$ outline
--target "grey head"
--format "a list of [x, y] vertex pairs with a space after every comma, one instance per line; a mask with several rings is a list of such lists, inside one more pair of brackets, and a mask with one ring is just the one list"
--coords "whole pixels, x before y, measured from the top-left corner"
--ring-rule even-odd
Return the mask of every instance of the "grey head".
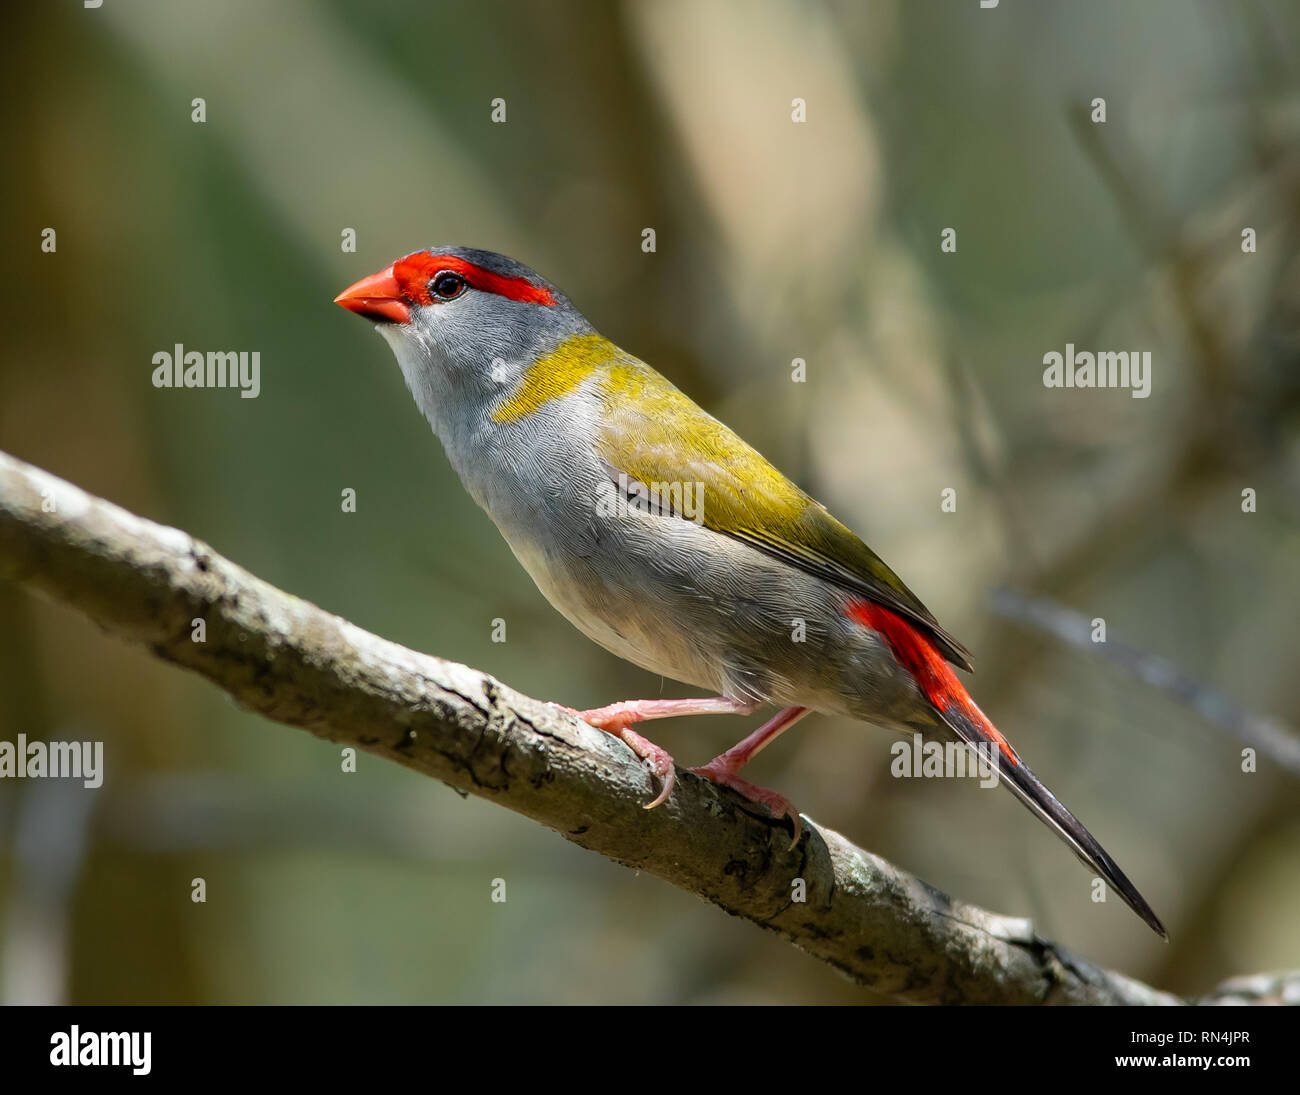
[[411, 253], [377, 273], [354, 284], [337, 297], [335, 302], [373, 321], [392, 348], [416, 403], [445, 443], [450, 432], [479, 420], [489, 405], [515, 386], [530, 364], [569, 337], [593, 330], [560, 289], [515, 259], [493, 252], [458, 246], [437, 246]]

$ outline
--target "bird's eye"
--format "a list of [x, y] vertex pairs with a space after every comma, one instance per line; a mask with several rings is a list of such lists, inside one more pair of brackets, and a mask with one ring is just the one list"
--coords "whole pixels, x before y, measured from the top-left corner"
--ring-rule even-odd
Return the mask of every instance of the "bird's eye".
[[460, 295], [467, 287], [467, 282], [459, 275], [446, 271], [437, 274], [429, 283], [429, 288], [432, 295], [442, 300], [450, 300]]

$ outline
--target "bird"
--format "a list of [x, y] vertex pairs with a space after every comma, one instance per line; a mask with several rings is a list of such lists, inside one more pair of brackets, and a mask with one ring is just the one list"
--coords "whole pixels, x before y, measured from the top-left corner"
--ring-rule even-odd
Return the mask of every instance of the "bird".
[[659, 372], [601, 335], [558, 287], [510, 256], [461, 246], [434, 246], [408, 254], [344, 290], [334, 302], [371, 322], [393, 351], [408, 388], [468, 493], [489, 516], [544, 597], [580, 631], [613, 654], [649, 671], [706, 691], [708, 696], [624, 701], [573, 713], [624, 742], [658, 780], [659, 792], [646, 807], [661, 805], [673, 792], [676, 764], [668, 752], [633, 729], [649, 720], [695, 714], [749, 715], [765, 706], [779, 711], [731, 749], [689, 771], [733, 790], [793, 826], [793, 847], [801, 835], [801, 815], [784, 796], [743, 779], [739, 771], [762, 749], [811, 712], [844, 716], [897, 732], [941, 737], [994, 756], [1000, 781], [1157, 933], [1169, 939], [1160, 919], [1108, 853], [1036, 776], [970, 696], [954, 669], [973, 670], [969, 654], [882, 559], [824, 507]]

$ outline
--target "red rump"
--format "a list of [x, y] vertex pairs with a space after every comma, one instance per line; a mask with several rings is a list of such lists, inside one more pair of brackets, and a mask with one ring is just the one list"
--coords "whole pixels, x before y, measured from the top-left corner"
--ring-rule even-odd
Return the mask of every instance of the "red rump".
[[1019, 760], [1010, 745], [973, 701], [947, 661], [927, 637], [891, 610], [867, 600], [854, 598], [848, 602], [847, 613], [850, 618], [882, 635], [889, 644], [896, 658], [915, 678], [924, 695], [943, 713], [954, 707], [999, 746], [1000, 750], [1011, 763], [1019, 765]]
[[393, 275], [402, 291], [410, 301], [429, 306], [432, 302], [427, 283], [439, 272], [449, 271], [462, 277], [471, 287], [517, 301], [552, 306], [557, 303], [553, 292], [548, 288], [536, 286], [525, 278], [500, 275], [453, 255], [432, 255], [422, 251], [400, 260], [393, 265]]

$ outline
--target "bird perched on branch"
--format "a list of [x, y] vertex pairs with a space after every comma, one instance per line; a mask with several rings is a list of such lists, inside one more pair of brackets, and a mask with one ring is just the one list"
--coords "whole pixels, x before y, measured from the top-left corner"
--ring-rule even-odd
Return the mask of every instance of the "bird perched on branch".
[[1156, 932], [1168, 936], [1147, 902], [1090, 833], [1038, 780], [968, 694], [952, 666], [970, 670], [969, 655], [872, 549], [744, 441], [655, 371], [599, 334], [558, 288], [508, 256], [460, 247], [436, 247], [408, 255], [342, 292], [336, 303], [374, 322], [395, 353], [407, 384], [468, 491], [494, 522], [549, 602], [587, 637], [646, 670], [706, 689], [710, 698], [630, 700], [578, 714], [626, 743], [661, 780], [654, 807], [671, 795], [675, 771], [672, 756], [631, 728], [649, 719], [704, 713], [747, 714], [771, 704], [780, 712], [731, 749], [693, 771], [791, 819], [798, 841], [800, 816], [782, 796], [745, 781], [738, 772], [756, 753], [811, 711], [845, 715], [896, 731], [944, 734], [997, 757], [1000, 779]]

